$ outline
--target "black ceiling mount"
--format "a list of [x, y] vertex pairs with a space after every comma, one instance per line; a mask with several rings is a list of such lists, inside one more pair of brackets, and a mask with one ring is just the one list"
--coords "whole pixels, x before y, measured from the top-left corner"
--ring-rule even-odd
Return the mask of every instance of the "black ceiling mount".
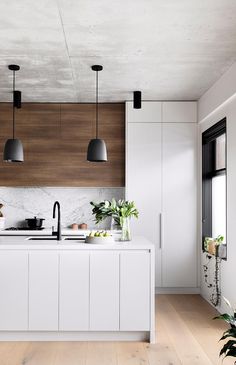
[[134, 91], [133, 94], [133, 108], [136, 109], [141, 109], [142, 107], [142, 95], [141, 91]]
[[99, 65], [95, 65], [91, 66], [91, 69], [94, 71], [102, 71], [103, 70], [103, 66]]
[[12, 64], [8, 66], [9, 70], [13, 71], [17, 71], [20, 70], [20, 66], [18, 65]]

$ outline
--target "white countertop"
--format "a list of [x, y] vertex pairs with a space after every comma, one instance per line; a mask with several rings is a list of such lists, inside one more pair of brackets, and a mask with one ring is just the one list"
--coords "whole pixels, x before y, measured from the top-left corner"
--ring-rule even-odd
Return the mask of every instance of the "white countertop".
[[131, 241], [127, 242], [115, 241], [115, 243], [103, 244], [86, 244], [82, 241], [64, 241], [66, 240], [59, 241], [55, 240], [55, 241], [46, 240], [48, 239], [38, 241], [32, 240], [28, 240], [29, 235], [25, 236], [20, 235], [18, 236], [0, 236], [0, 250], [11, 250], [15, 249], [20, 250], [56, 250], [63, 250], [67, 249], [72, 250], [108, 250], [136, 250], [141, 249], [154, 250], [154, 245], [150, 241], [143, 237], [134, 237]]

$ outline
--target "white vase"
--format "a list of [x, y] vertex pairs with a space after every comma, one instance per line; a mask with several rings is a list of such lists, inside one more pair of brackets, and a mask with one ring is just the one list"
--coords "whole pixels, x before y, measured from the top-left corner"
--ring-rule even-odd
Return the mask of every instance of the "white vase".
[[0, 217], [0, 230], [4, 230], [5, 228], [5, 217]]

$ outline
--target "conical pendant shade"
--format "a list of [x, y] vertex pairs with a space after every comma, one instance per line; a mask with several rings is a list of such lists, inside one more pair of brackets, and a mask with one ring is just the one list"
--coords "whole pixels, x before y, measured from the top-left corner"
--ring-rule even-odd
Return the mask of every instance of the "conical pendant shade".
[[88, 146], [87, 155], [87, 160], [91, 162], [106, 162], [107, 160], [107, 151], [105, 142], [101, 139], [91, 139]]
[[18, 139], [8, 139], [5, 144], [4, 151], [4, 161], [9, 162], [22, 162], [24, 161], [23, 146], [20, 140]]

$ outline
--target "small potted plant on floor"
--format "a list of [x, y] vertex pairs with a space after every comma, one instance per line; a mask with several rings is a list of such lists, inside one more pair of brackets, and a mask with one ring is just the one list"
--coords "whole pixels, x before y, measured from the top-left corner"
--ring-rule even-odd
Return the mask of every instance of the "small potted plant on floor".
[[93, 207], [92, 213], [95, 215], [96, 224], [100, 223], [103, 220], [108, 217], [112, 217], [117, 225], [121, 226], [122, 232], [121, 237], [121, 241], [131, 241], [130, 222], [130, 218], [133, 217], [138, 218], [138, 214], [139, 214], [134, 202], [132, 201], [118, 200], [112, 199], [111, 201], [105, 200], [99, 203], [90, 202]]
[[[224, 320], [227, 324], [229, 324], [230, 328], [224, 332], [220, 340], [227, 340], [220, 352], [220, 356], [224, 355], [224, 357], [236, 357], [236, 309], [233, 309], [229, 301], [225, 298], [224, 299], [224, 300], [230, 309], [231, 313], [232, 314], [225, 313], [221, 315], [214, 318], [215, 319], [220, 319]], [[236, 364], [236, 361], [233, 363]]]

